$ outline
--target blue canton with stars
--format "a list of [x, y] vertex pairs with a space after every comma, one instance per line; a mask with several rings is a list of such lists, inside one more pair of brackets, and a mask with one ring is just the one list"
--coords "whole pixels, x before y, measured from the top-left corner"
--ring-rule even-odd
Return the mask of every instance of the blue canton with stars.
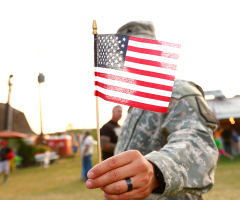
[[109, 68], [122, 71], [124, 67], [124, 63], [128, 44], [129, 38], [129, 36], [117, 34], [101, 34], [97, 35], [97, 62], [97, 67]]

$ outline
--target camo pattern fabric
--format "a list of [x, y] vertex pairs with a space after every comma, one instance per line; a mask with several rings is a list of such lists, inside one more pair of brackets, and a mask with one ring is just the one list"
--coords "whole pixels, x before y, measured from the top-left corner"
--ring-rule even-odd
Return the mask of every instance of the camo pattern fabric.
[[218, 152], [213, 137], [213, 130], [217, 127], [217, 123], [209, 122], [206, 119], [200, 112], [196, 99], [198, 98], [207, 106], [206, 102], [198, 86], [191, 82], [180, 80], [175, 80], [172, 96], [167, 113], [159, 113], [131, 107], [123, 124], [115, 151], [115, 155], [128, 150], [138, 150], [148, 160], [157, 166], [163, 174], [166, 186], [163, 194], [152, 193], [146, 200], [160, 199], [163, 200], [203, 200], [202, 194], [207, 192], [212, 188], [214, 181], [214, 177], [218, 156]]

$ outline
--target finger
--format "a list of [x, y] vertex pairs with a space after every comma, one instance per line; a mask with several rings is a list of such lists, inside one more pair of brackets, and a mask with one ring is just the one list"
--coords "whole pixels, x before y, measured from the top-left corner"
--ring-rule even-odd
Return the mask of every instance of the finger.
[[133, 150], [129, 150], [131, 151], [127, 151], [120, 154], [112, 157], [100, 163], [95, 166], [89, 171], [87, 175], [89, 179], [97, 178], [98, 177], [113, 169], [115, 169], [125, 165], [129, 163], [135, 158], [140, 155], [141, 155], [139, 151]]
[[130, 164], [114, 169], [108, 172], [97, 178], [93, 179], [88, 179], [88, 181], [86, 183], [87, 188], [92, 189], [105, 186], [121, 180], [123, 180], [128, 177], [132, 177], [136, 175], [139, 171], [140, 169], [135, 167], [133, 164]]
[[[124, 179], [108, 185], [102, 188], [103, 191], [108, 194], [120, 194], [124, 193], [128, 191], [128, 186], [126, 180]], [[137, 188], [141, 187], [142, 183], [139, 181], [137, 181], [136, 175], [135, 177], [131, 177], [130, 179], [131, 179], [133, 189], [137, 189]]]
[[104, 193], [104, 197], [110, 200], [123, 200], [138, 199], [143, 199], [149, 196], [147, 192], [140, 189], [134, 189], [134, 190], [121, 194], [117, 195]]

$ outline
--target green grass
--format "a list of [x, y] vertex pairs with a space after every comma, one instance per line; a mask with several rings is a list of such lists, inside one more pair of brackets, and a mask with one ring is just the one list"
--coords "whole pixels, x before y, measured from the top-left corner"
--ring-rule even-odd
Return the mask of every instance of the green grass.
[[[50, 166], [48, 169], [44, 169], [43, 166], [24, 168], [25, 169], [20, 169], [10, 174], [7, 184], [0, 184], [0, 199], [3, 200], [70, 200], [74, 199], [81, 200], [86, 200], [103, 199], [103, 192], [99, 189], [94, 190], [90, 190], [85, 187], [85, 182], [80, 181], [81, 169], [81, 162], [78, 155], [76, 162], [73, 158], [66, 158], [59, 160], [59, 162]], [[97, 164], [97, 154], [95, 153], [93, 156], [93, 164]], [[96, 148], [95, 152], [97, 152]]]
[[205, 200], [210, 200], [214, 199], [221, 200], [240, 200], [240, 156], [235, 157], [234, 161], [229, 161], [229, 159], [225, 157], [221, 156], [217, 168], [215, 178], [215, 183], [211, 191], [203, 195]]
[[[8, 182], [5, 184], [0, 184], [0, 199], [3, 200], [76, 200], [91, 200], [95, 199], [103, 200], [103, 193], [100, 189], [88, 190], [85, 186], [85, 182], [80, 182], [80, 177], [81, 163], [79, 157], [75, 162], [73, 158], [66, 158], [62, 159], [57, 163], [52, 165], [47, 169], [43, 169], [42, 166], [20, 169], [10, 174]], [[214, 199], [221, 200], [240, 200], [240, 157], [238, 157], [232, 162], [222, 156], [217, 168], [214, 187], [210, 192], [204, 195], [205, 200], [210, 200]], [[95, 153], [93, 156], [93, 163], [97, 164], [97, 152], [95, 148]]]

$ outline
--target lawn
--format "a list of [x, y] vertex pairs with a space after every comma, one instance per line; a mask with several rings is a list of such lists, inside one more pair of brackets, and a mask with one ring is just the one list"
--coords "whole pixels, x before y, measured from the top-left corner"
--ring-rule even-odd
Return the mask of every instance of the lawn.
[[[51, 165], [49, 169], [44, 169], [42, 166], [19, 169], [11, 174], [7, 183], [5, 184], [0, 184], [0, 199], [3, 200], [76, 200], [87, 200], [96, 199], [103, 200], [103, 193], [100, 189], [90, 190], [86, 189], [84, 182], [80, 181], [80, 177], [81, 163], [79, 157], [76, 161], [72, 158], [63, 158], [58, 163]], [[232, 162], [227, 159], [221, 158], [217, 170], [215, 180], [215, 184], [212, 190], [208, 193], [204, 195], [205, 200], [210, 200], [214, 199], [221, 200], [240, 200], [240, 157], [238, 157]], [[93, 157], [93, 163], [97, 164], [97, 156], [96, 151]]]
[[211, 191], [205, 194], [204, 195], [204, 199], [207, 200], [214, 200], [212, 199], [221, 200], [240, 200], [240, 156], [236, 156], [234, 161], [229, 161], [229, 159], [225, 157], [220, 157], [220, 161], [218, 164], [215, 177], [215, 182], [214, 186]]

